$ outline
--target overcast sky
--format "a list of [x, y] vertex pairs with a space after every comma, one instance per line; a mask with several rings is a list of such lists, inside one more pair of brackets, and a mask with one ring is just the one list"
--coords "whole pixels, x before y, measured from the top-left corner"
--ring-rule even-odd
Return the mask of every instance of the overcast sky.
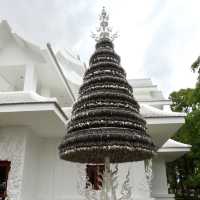
[[158, 85], [160, 89], [164, 91], [166, 98], [170, 92], [182, 88], [193, 87], [196, 81], [196, 76], [191, 72], [190, 67], [192, 63], [200, 54], [200, 0], [0, 0], [0, 18], [8, 21], [14, 31], [26, 39], [45, 47], [46, 42], [50, 42], [54, 47], [70, 49], [80, 55], [82, 61], [88, 64], [88, 60], [91, 54], [94, 50], [94, 42], [90, 36], [92, 31], [94, 32], [98, 24], [98, 17], [103, 5], [105, 6], [110, 14], [110, 19], [112, 27], [120, 34], [119, 38], [115, 40], [115, 45], [117, 53], [121, 56], [122, 65], [127, 72], [128, 78], [152, 78], [153, 82]]

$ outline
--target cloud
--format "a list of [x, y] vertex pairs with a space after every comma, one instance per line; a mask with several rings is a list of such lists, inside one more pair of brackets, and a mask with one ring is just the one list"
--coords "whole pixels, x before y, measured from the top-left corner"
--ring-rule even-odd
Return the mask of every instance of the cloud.
[[48, 42], [59, 48], [65, 48], [73, 50], [79, 53], [83, 61], [87, 63], [90, 56], [94, 49], [94, 42], [90, 37], [91, 31], [94, 31], [98, 23], [97, 19], [103, 5], [107, 7], [109, 11], [112, 24], [115, 29], [119, 31], [120, 38], [115, 41], [116, 50], [122, 58], [122, 65], [126, 70], [129, 78], [138, 78], [149, 77], [153, 79], [167, 95], [171, 91], [176, 90], [182, 87], [191, 87], [195, 82], [195, 77], [190, 71], [190, 65], [200, 53], [200, 23], [199, 25], [200, 14], [199, 10], [200, 2], [193, 0], [173, 0], [175, 1], [145, 0], [100, 0], [89, 0], [85, 1], [81, 0], [36, 0], [32, 1], [28, 0], [0, 0], [0, 8], [1, 18], [8, 20], [13, 30], [26, 39], [43, 46]]
[[200, 26], [198, 21], [200, 14], [193, 14], [198, 10], [195, 8], [199, 6], [194, 3], [194, 0], [192, 4], [186, 1], [177, 1], [173, 3], [169, 1], [164, 11], [163, 15], [158, 22], [153, 35], [152, 36], [152, 41], [147, 49], [144, 57], [146, 69], [145, 72], [146, 75], [154, 78], [165, 92], [167, 94], [174, 90], [182, 88], [194, 86], [196, 80], [190, 69], [190, 66], [192, 63], [200, 53], [199, 42]]
[[48, 41], [55, 43], [57, 43], [57, 45], [68, 46], [72, 47], [78, 43], [87, 32], [87, 28], [95, 21], [93, 10], [95, 4], [93, 0], [86, 1], [76, 0], [76, 4], [74, 0], [36, 0], [32, 1], [26, 0], [19, 0], [13, 1], [11, 0], [1, 1], [0, 11], [1, 17], [8, 20], [14, 30], [14, 31], [35, 42], [40, 44], [44, 44]]

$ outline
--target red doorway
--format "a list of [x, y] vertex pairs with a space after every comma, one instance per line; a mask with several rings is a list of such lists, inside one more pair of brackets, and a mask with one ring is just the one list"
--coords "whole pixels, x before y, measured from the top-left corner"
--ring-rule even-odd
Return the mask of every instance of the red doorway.
[[[91, 184], [93, 189], [95, 190], [99, 190], [101, 188], [102, 184], [102, 175], [105, 169], [105, 166], [100, 164], [88, 164], [86, 167], [86, 175], [90, 184]], [[87, 187], [88, 187], [87, 183], [86, 186]]]
[[8, 175], [10, 170], [11, 162], [9, 161], [1, 161], [0, 159], [0, 200], [5, 200], [5, 199], [7, 195], [7, 187]]

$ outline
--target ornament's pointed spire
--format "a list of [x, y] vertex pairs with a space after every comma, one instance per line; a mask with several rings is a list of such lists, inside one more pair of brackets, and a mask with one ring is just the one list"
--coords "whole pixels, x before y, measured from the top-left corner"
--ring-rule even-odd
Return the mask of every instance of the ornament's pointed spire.
[[113, 31], [111, 27], [109, 25], [109, 16], [104, 6], [102, 9], [102, 11], [99, 17], [100, 22], [100, 26], [97, 28], [96, 33], [92, 33], [92, 38], [94, 38], [97, 42], [103, 39], [110, 39], [112, 42], [116, 37], [117, 39], [118, 35], [117, 33], [113, 33]]

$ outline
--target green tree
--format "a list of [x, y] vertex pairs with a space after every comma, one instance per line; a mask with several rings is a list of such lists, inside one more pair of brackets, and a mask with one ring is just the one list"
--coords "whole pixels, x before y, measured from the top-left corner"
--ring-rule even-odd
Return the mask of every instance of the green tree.
[[198, 79], [197, 86], [199, 86], [200, 82], [200, 55], [196, 60], [191, 66], [191, 70], [192, 68], [193, 72], [196, 72], [197, 70], [198, 74]]
[[198, 57], [196, 61], [192, 64], [191, 68], [194, 72], [198, 74], [197, 83], [195, 88], [182, 89], [178, 91], [173, 92], [170, 94], [170, 98], [172, 101], [171, 107], [172, 111], [181, 112], [185, 112], [186, 116], [184, 125], [180, 128], [176, 134], [175, 133], [174, 139], [181, 142], [190, 144], [192, 145], [191, 152], [187, 154], [181, 158], [173, 162], [168, 164], [167, 168], [168, 172], [168, 179], [171, 186], [172, 191], [176, 193], [178, 197], [181, 196], [188, 200], [191, 199], [191, 194], [193, 194], [195, 199], [200, 199], [200, 138], [200, 57]]

